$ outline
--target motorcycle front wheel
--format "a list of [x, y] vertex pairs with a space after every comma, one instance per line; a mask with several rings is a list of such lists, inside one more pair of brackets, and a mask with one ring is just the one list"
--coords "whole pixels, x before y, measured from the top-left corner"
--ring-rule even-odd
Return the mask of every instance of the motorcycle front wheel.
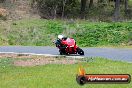
[[77, 48], [77, 50], [78, 54], [83, 55], [84, 55], [84, 51], [80, 48]]

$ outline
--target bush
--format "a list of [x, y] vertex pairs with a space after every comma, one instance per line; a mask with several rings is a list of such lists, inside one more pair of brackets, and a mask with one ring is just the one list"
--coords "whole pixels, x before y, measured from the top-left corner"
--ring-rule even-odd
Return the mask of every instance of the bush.
[[96, 23], [96, 24], [91, 26], [90, 24], [84, 25], [84, 27], [82, 27], [86, 30], [85, 31], [81, 33], [79, 32], [78, 32], [72, 36], [76, 37], [76, 39], [79, 44], [80, 45], [85, 47], [88, 46], [93, 46], [108, 45], [117, 45], [126, 44], [130, 41], [132, 41], [132, 39], [129, 37], [132, 36], [131, 31], [132, 33], [132, 28], [131, 28], [132, 23], [127, 23], [129, 24], [125, 23]]
[[7, 20], [7, 16], [4, 16], [0, 15], [0, 20], [5, 20], [3, 21]]

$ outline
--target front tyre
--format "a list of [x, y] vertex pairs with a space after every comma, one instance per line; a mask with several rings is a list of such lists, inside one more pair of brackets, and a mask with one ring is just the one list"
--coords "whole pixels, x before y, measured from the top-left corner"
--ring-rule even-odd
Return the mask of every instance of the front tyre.
[[84, 55], [84, 51], [80, 48], [77, 48], [77, 50], [78, 54], [83, 55]]

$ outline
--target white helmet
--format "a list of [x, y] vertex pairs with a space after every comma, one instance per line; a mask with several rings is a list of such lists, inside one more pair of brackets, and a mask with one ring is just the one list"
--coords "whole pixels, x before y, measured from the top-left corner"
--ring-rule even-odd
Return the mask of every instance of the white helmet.
[[63, 40], [61, 39], [65, 36], [62, 35], [58, 35], [58, 39]]

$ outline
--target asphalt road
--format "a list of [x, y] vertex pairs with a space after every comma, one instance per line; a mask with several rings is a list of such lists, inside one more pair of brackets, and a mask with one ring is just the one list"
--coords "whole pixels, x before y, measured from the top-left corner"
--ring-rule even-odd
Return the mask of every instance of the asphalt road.
[[[81, 48], [83, 49], [85, 53], [85, 57], [102, 57], [115, 60], [119, 60], [123, 61], [132, 62], [132, 49], [120, 48], [122, 49], [116, 48]], [[32, 46], [0, 46], [0, 52], [8, 52], [23, 53], [28, 53], [43, 54], [49, 54], [58, 55], [59, 53], [57, 48], [55, 47], [38, 47], [34, 46], [36, 47]]]

